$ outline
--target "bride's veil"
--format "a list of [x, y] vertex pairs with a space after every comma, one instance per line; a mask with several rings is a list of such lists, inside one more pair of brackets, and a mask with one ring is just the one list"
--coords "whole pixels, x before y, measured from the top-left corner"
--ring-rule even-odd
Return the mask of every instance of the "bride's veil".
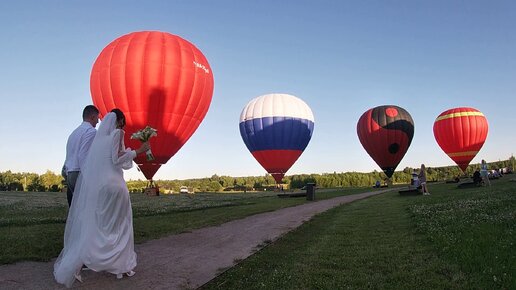
[[54, 264], [54, 274], [56, 281], [70, 287], [74, 281], [74, 276], [87, 261], [88, 237], [89, 239], [96, 222], [96, 216], [95, 212], [99, 195], [101, 184], [97, 181], [102, 180], [102, 175], [106, 172], [104, 168], [106, 165], [102, 158], [102, 154], [108, 150], [112, 145], [112, 137], [111, 133], [116, 129], [116, 113], [108, 113], [102, 121], [91, 146], [83, 168], [82, 168], [77, 181], [66, 223], [64, 237], [64, 246], [62, 251]]
[[116, 126], [116, 114], [111, 112], [110, 111], [103, 119], [101, 123], [97, 132], [96, 137], [99, 136], [107, 136], [109, 135], [115, 130]]

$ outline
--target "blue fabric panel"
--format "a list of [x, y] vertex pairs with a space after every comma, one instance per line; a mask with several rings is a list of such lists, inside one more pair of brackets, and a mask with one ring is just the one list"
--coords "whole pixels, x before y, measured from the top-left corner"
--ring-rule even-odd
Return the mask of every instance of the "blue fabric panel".
[[248, 120], [240, 123], [240, 133], [248, 149], [252, 152], [258, 150], [304, 150], [310, 141], [313, 132], [314, 122], [304, 119], [289, 117], [265, 117]]

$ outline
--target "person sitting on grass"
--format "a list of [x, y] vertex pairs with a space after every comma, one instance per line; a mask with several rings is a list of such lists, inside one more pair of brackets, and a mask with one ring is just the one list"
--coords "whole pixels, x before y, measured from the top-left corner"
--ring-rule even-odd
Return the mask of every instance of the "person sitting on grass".
[[478, 186], [481, 186], [482, 184], [483, 179], [482, 179], [480, 171], [478, 169], [474, 172], [473, 177], [473, 183]]

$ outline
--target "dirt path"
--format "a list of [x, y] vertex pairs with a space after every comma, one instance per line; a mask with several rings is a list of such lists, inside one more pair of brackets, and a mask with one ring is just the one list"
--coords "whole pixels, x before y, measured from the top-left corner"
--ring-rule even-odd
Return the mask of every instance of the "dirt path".
[[[118, 280], [112, 274], [83, 271], [82, 276], [85, 283], [75, 283], [74, 288], [89, 289], [192, 289], [200, 286], [212, 279], [223, 270], [233, 266], [237, 260], [244, 259], [251, 255], [267, 241], [274, 241], [282, 235], [297, 227], [315, 215], [342, 204], [365, 198], [392, 190], [385, 190], [352, 195], [308, 203], [302, 205], [250, 216], [246, 218], [229, 222], [218, 226], [204, 228], [147, 242], [136, 246], [136, 250], [138, 257], [138, 264], [135, 276]], [[0, 266], [0, 289], [64, 289], [53, 280], [53, 261], [48, 263], [38, 262], [25, 262]]]

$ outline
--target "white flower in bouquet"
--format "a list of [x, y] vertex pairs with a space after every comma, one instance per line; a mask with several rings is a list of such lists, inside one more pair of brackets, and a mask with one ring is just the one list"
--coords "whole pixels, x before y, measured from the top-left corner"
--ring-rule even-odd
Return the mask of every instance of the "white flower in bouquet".
[[[145, 142], [149, 141], [150, 138], [153, 137], [157, 136], [157, 130], [149, 126], [146, 126], [145, 128], [136, 132], [132, 134], [130, 138], [140, 140], [141, 142]], [[155, 159], [150, 149], [146, 151], [146, 156], [148, 161], [151, 161]]]

